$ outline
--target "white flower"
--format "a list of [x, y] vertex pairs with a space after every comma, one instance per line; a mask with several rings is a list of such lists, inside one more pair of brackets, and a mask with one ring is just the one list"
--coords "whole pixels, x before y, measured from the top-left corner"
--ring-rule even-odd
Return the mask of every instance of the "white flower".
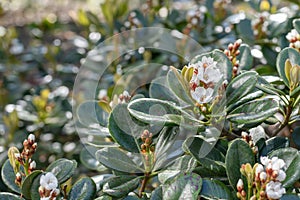
[[271, 160], [272, 165], [272, 169], [274, 170], [278, 170], [282, 169], [285, 165], [285, 164], [284, 160], [280, 159], [277, 157], [273, 157]]
[[30, 134], [28, 137], [28, 141], [33, 142], [35, 141], [35, 135], [34, 134]]
[[213, 92], [215, 91], [211, 88], [209, 88], [205, 89], [204, 87], [197, 87], [194, 92], [192, 89], [191, 94], [192, 98], [196, 100], [199, 103], [207, 103], [212, 100]]
[[261, 163], [265, 166], [269, 164], [270, 160], [267, 156], [264, 156], [260, 158]]
[[286, 193], [286, 192], [285, 188], [283, 188], [280, 182], [276, 182], [270, 181], [266, 186], [266, 193], [268, 198], [275, 199], [279, 199], [283, 196], [282, 195]]
[[292, 29], [291, 32], [290, 32], [286, 35], [286, 39], [290, 41], [294, 39], [295, 37], [296, 39], [299, 34], [295, 29]]
[[281, 182], [285, 180], [286, 176], [286, 174], [283, 170], [279, 170], [278, 175], [276, 178], [276, 180]]
[[214, 61], [213, 58], [209, 57], [203, 56], [201, 60], [201, 61], [198, 62], [198, 64], [201, 68], [216, 67], [217, 62]]
[[207, 83], [206, 84], [211, 82], [216, 83], [222, 78], [221, 74], [219, 70], [214, 68], [212, 65], [208, 65], [208, 67], [202, 67], [197, 70], [199, 70], [198, 75], [199, 76], [197, 76], [199, 80], [205, 82], [203, 83]]
[[264, 171], [264, 169], [262, 165], [260, 164], [259, 163], [255, 170], [255, 174], [256, 176], [260, 173]]
[[50, 191], [56, 189], [58, 186], [58, 181], [56, 177], [55, 177], [53, 173], [50, 172], [46, 173], [47, 174], [41, 176], [40, 181], [40, 185], [46, 189], [46, 190]]

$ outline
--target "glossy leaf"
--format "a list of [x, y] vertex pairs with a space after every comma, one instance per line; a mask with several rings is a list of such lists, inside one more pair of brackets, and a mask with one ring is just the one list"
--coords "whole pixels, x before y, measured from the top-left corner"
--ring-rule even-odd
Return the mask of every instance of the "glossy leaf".
[[181, 173], [193, 172], [191, 171], [196, 167], [197, 163], [196, 159], [189, 155], [184, 155], [184, 156], [177, 158], [171, 166], [167, 167], [167, 169], [163, 171], [158, 174], [158, 178], [161, 183], [164, 183], [169, 179]]
[[237, 60], [239, 60], [239, 69], [242, 70], [250, 70], [252, 68], [253, 58], [251, 54], [251, 50], [249, 46], [246, 44], [241, 44], [241, 46], [239, 48], [240, 53], [237, 57]]
[[140, 178], [141, 177], [133, 177], [125, 176], [128, 178], [124, 179], [121, 177], [114, 177], [104, 184], [103, 188], [103, 192], [111, 196], [119, 198], [122, 197], [126, 196], [128, 193], [134, 190], [139, 186]]
[[127, 104], [118, 104], [113, 110], [110, 115], [109, 118], [109, 123], [108, 125], [109, 131], [114, 140], [125, 149], [132, 152], [139, 152], [139, 143], [137, 139], [143, 131], [143, 130], [147, 129], [147, 127], [144, 123], [140, 122], [132, 117], [129, 113], [128, 109], [127, 108]]
[[232, 196], [230, 191], [228, 187], [223, 183], [217, 180], [205, 179], [203, 179], [202, 187], [201, 191], [200, 196], [205, 198], [208, 199], [232, 199]]
[[252, 150], [248, 144], [244, 141], [240, 139], [237, 139], [230, 143], [226, 156], [225, 162], [227, 175], [230, 183], [232, 187], [236, 189], [236, 185], [238, 181], [241, 177], [240, 169], [242, 164], [251, 163], [249, 164], [254, 165], [255, 161], [255, 158]]
[[20, 188], [19, 186], [15, 184], [15, 179], [16, 177], [13, 168], [10, 163], [9, 160], [6, 160], [2, 167], [1, 176], [4, 183], [13, 191], [19, 193], [21, 193]]
[[249, 102], [238, 107], [231, 112], [230, 113], [226, 118], [232, 122], [240, 124], [248, 124], [262, 122], [266, 119], [272, 116], [278, 111], [279, 107], [278, 102], [274, 99], [268, 98], [264, 98], [266, 99], [262, 99]]
[[152, 81], [149, 90], [149, 95], [151, 98], [163, 100], [169, 101], [173, 102], [178, 103], [179, 101], [172, 91], [168, 88], [166, 77], [159, 77]]
[[161, 198], [165, 200], [184, 199], [197, 199], [198, 195], [200, 192], [202, 185], [202, 180], [200, 176], [196, 174], [192, 173], [185, 173], [187, 174], [182, 174], [176, 177], [173, 181], [166, 185], [163, 185], [163, 198]]
[[35, 170], [37, 171], [33, 171], [30, 175], [27, 176], [22, 184], [22, 188], [21, 189], [22, 193], [27, 199], [31, 199], [31, 195], [30, 190], [34, 180], [36, 178], [43, 172], [39, 170]]
[[296, 181], [300, 179], [300, 167], [299, 169], [300, 163], [300, 154], [298, 150], [297, 149], [289, 148], [282, 148], [284, 149], [280, 149], [276, 150], [270, 154], [270, 157], [274, 157], [275, 156], [279, 158], [284, 160], [287, 168], [285, 172], [286, 172], [286, 178], [282, 183], [284, 187], [289, 187], [293, 185]]
[[251, 92], [255, 87], [256, 81], [257, 83], [257, 77], [256, 79], [257, 74], [254, 72], [245, 72], [238, 76], [227, 85], [226, 91], [227, 105], [229, 105], [236, 102], [236, 101], [240, 99]]
[[138, 99], [133, 101], [128, 104], [128, 109], [130, 113], [131, 114], [138, 119], [146, 123], [152, 123], [162, 125], [174, 124], [178, 124], [178, 122], [173, 120], [168, 117], [168, 115], [181, 115], [181, 110], [178, 108], [173, 104], [172, 103], [156, 99], [142, 98], [143, 99]]
[[293, 25], [295, 29], [296, 29], [299, 34], [300, 32], [300, 19], [294, 19], [293, 21]]
[[105, 127], [107, 125], [108, 121], [108, 113], [102, 109], [99, 105], [99, 102], [95, 101], [88, 101], [83, 103], [78, 107], [77, 111], [77, 115], [79, 120], [82, 124], [86, 126], [90, 126], [94, 124], [100, 124], [100, 125]]
[[163, 199], [162, 189], [161, 185], [160, 187], [158, 187], [153, 191], [152, 191], [150, 200], [154, 200]]
[[5, 192], [0, 192], [0, 199], [3, 200], [24, 200], [24, 198], [22, 198], [22, 197], [11, 193]]
[[40, 186], [40, 180], [41, 176], [47, 174], [44, 172], [40, 174], [34, 178], [30, 187], [30, 195], [32, 200], [40, 200], [39, 188]]
[[76, 199], [85, 200], [89, 200], [94, 199], [94, 198], [96, 194], [96, 186], [94, 182], [91, 178], [86, 177], [79, 180], [73, 185], [70, 191], [68, 196], [68, 200], [78, 200]]
[[163, 168], [167, 166], [177, 158], [183, 154], [183, 152], [181, 148], [182, 144], [183, 141], [179, 139], [179, 135], [180, 131], [178, 127], [164, 127], [160, 132], [159, 136], [157, 137], [159, 138], [155, 146], [156, 146], [155, 154], [154, 155], [156, 159], [154, 166], [152, 170], [155, 171], [159, 169]]
[[73, 175], [75, 171], [77, 166], [77, 162], [74, 160], [70, 160], [63, 158], [62, 158], [55, 161], [48, 166], [45, 171], [47, 172], [51, 172], [55, 175], [58, 180], [59, 184], [63, 183], [69, 179]]
[[265, 144], [260, 152], [261, 157], [262, 156], [266, 156], [275, 150], [282, 148], [290, 147], [289, 146], [289, 139], [284, 137], [273, 137], [264, 142], [266, 143]]
[[188, 93], [189, 91], [188, 83], [184, 80], [180, 73], [175, 68], [171, 68], [168, 73], [167, 75], [167, 79], [168, 85], [170, 88], [178, 98], [186, 102], [187, 103], [192, 105], [193, 103], [193, 101]]
[[89, 169], [100, 171], [103, 171], [107, 169], [106, 167], [99, 163], [100, 162], [96, 159], [95, 154], [98, 149], [99, 148], [97, 148], [90, 146], [84, 146], [86, 147], [82, 149], [80, 153], [80, 160], [83, 165]]
[[105, 166], [112, 169], [123, 172], [129, 172], [127, 173], [134, 172], [142, 172], [143, 170], [135, 163], [122, 151], [120, 149], [111, 147], [112, 148], [104, 148], [96, 152], [96, 156], [97, 160]]

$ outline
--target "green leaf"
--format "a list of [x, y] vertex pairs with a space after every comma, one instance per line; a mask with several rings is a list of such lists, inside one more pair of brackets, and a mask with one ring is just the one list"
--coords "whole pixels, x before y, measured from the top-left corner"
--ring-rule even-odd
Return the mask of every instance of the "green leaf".
[[282, 200], [300, 200], [300, 197], [296, 194], [285, 194], [279, 199]]
[[230, 183], [233, 188], [236, 189], [236, 185], [238, 181], [241, 177], [240, 169], [242, 164], [250, 163], [252, 166], [255, 162], [255, 157], [252, 150], [249, 145], [244, 141], [240, 139], [237, 139], [230, 143], [226, 156], [225, 161], [227, 175]]
[[183, 78], [179, 72], [175, 68], [171, 68], [168, 73], [167, 75], [167, 79], [168, 85], [170, 88], [178, 98], [191, 105], [195, 104], [193, 102], [193, 101], [188, 93], [189, 91], [188, 84]]
[[284, 137], [272, 137], [266, 141], [264, 146], [262, 150], [260, 151], [260, 155], [263, 156], [267, 156], [269, 154], [273, 151], [278, 149], [283, 148], [289, 147], [289, 139]]
[[30, 190], [33, 183], [34, 179], [38, 177], [42, 172], [41, 170], [35, 170], [37, 171], [33, 171], [30, 175], [27, 176], [22, 184], [22, 189], [21, 187], [22, 194], [26, 197], [24, 198], [31, 199], [31, 195]]
[[86, 178], [82, 178], [75, 183], [72, 187], [70, 191], [68, 196], [68, 200], [76, 200], [80, 199], [81, 200], [93, 200], [96, 194], [96, 186], [94, 182], [91, 178], [87, 177]]
[[89, 126], [95, 124], [99, 124], [102, 126], [106, 127], [108, 122], [108, 113], [101, 108], [98, 101], [88, 101], [79, 105], [79, 106], [77, 110], [77, 115], [80, 122], [82, 124], [86, 126]]
[[77, 165], [77, 162], [74, 160], [70, 160], [63, 158], [62, 158], [55, 161], [48, 166], [45, 171], [47, 172], [51, 172], [55, 175], [58, 180], [59, 184], [63, 183], [69, 179], [74, 173], [76, 169]]
[[203, 136], [195, 135], [197, 136], [193, 136], [186, 139], [183, 145], [183, 148], [186, 150], [197, 159], [200, 163], [211, 160], [212, 161], [219, 161], [223, 162], [225, 161], [225, 157], [224, 156], [218, 149], [214, 147], [217, 141], [217, 139], [213, 139], [216, 141], [212, 142], [207, 142]]
[[130, 157], [129, 157], [122, 151], [120, 149], [111, 147], [112, 148], [104, 148], [96, 152], [96, 156], [97, 160], [105, 166], [109, 168], [123, 172], [129, 172], [127, 173], [136, 172], [143, 172], [143, 171], [137, 164], [132, 161]]
[[202, 136], [194, 136], [186, 139], [183, 145], [184, 150], [191, 154], [202, 166], [207, 168], [211, 168], [218, 172], [222, 174], [225, 173], [225, 167], [224, 163], [225, 159], [224, 155], [216, 148], [213, 146], [217, 143], [214, 142], [210, 143], [205, 140]]
[[149, 94], [150, 98], [158, 99], [163, 100], [174, 102], [175, 102], [177, 105], [179, 101], [172, 91], [168, 88], [166, 77], [159, 77], [155, 79], [151, 82], [151, 84], [149, 88]]
[[293, 67], [295, 64], [300, 65], [300, 55], [298, 51], [293, 48], [288, 47], [284, 49], [283, 49], [278, 55], [276, 62], [276, 64], [277, 70], [280, 76], [283, 80], [287, 87], [288, 85], [289, 87], [289, 82], [285, 74], [285, 63], [287, 59], [289, 59]]
[[127, 176], [123, 177], [125, 178], [119, 177], [112, 177], [108, 182], [104, 184], [103, 188], [103, 192], [111, 196], [119, 198], [123, 197], [129, 193], [130, 192], [136, 189], [139, 185], [139, 184], [141, 177]]
[[283, 159], [286, 164], [287, 169], [286, 170], [286, 178], [282, 183], [284, 188], [285, 187], [291, 187], [296, 181], [300, 179], [300, 167], [299, 169], [300, 163], [300, 154], [298, 150], [293, 148], [283, 148], [285, 149], [280, 149], [276, 150], [270, 154], [270, 157], [274, 157], [275, 156], [281, 159]]
[[270, 98], [264, 98], [266, 99], [253, 100], [255, 101], [248, 102], [238, 107], [228, 114], [227, 119], [231, 121], [232, 122], [239, 124], [247, 124], [263, 122], [263, 121], [272, 116], [278, 111], [279, 107], [278, 103], [279, 102], [274, 99]]
[[162, 188], [160, 185], [159, 187], [158, 187], [153, 191], [152, 191], [150, 200], [154, 200], [163, 199]]
[[163, 185], [163, 198], [161, 198], [165, 200], [184, 199], [197, 199], [198, 195], [200, 192], [202, 185], [202, 180], [200, 176], [196, 174], [192, 173], [185, 173], [187, 174], [182, 174], [180, 175], [169, 184], [165, 185]]
[[239, 63], [239, 69], [242, 70], [250, 70], [252, 68], [253, 58], [251, 54], [251, 50], [249, 46], [246, 44], [241, 44], [241, 46], [239, 48], [240, 53], [237, 57], [237, 60], [241, 61]]
[[24, 198], [22, 198], [22, 197], [11, 193], [5, 192], [0, 192], [0, 199], [3, 200], [24, 200]]
[[160, 132], [159, 137], [158, 135], [158, 140], [155, 146], [156, 147], [154, 157], [155, 155], [156, 160], [152, 170], [156, 171], [167, 166], [177, 158], [183, 154], [183, 151], [181, 150], [182, 142], [183, 141], [178, 138], [180, 132], [179, 128], [177, 126], [173, 127], [164, 127]]
[[223, 183], [217, 180], [205, 179], [203, 179], [202, 187], [201, 191], [200, 196], [205, 198], [206, 199], [232, 199], [232, 196], [230, 191], [228, 187]]
[[99, 163], [99, 162], [95, 157], [95, 153], [99, 149], [91, 146], [86, 146], [81, 150], [80, 155], [80, 160], [83, 165], [89, 169], [94, 170], [96, 170], [100, 172], [106, 170], [107, 168]]
[[16, 177], [13, 168], [10, 163], [9, 160], [6, 160], [2, 167], [1, 176], [3, 181], [8, 187], [10, 189], [15, 192], [20, 194], [21, 192], [20, 188], [19, 186], [15, 184], [15, 179]]
[[226, 89], [227, 106], [228, 105], [229, 105], [236, 102], [238, 100], [250, 93], [255, 87], [255, 85], [257, 81], [257, 73], [250, 71], [248, 72], [242, 73], [242, 74], [234, 78], [228, 85]]
[[168, 115], [181, 115], [181, 110], [173, 104], [169, 102], [156, 99], [146, 98], [142, 98], [133, 101], [128, 104], [128, 109], [130, 113], [131, 114], [138, 119], [146, 123], [151, 123], [161, 125], [178, 124], [178, 122], [173, 120], [168, 117]]
[[293, 25], [295, 29], [296, 29], [299, 34], [300, 32], [300, 19], [294, 19], [293, 21]]
[[40, 180], [41, 176], [46, 174], [47, 173], [43, 172], [33, 179], [30, 189], [30, 195], [32, 200], [40, 200], [40, 195], [38, 190], [40, 186]]
[[114, 140], [125, 149], [131, 152], [135, 152], [138, 153], [139, 151], [139, 143], [137, 139], [137, 137], [138, 139], [143, 131], [144, 130], [149, 128], [143, 123], [137, 120], [130, 115], [128, 110], [127, 108], [127, 104], [118, 104], [113, 110], [110, 115], [109, 118], [109, 123], [108, 125], [109, 131]]
[[158, 174], [158, 178], [161, 183], [164, 183], [169, 179], [181, 173], [193, 172], [191, 171], [196, 167], [197, 163], [197, 161], [192, 156], [188, 155], [183, 155], [175, 160], [174, 163], [165, 170], [163, 171]]
[[241, 20], [237, 25], [237, 29], [236, 27], [239, 36], [244, 40], [242, 41], [244, 41], [249, 44], [253, 44], [253, 40], [254, 42], [255, 40], [251, 24], [251, 20], [247, 19], [243, 19], [245, 20]]
[[265, 94], [261, 91], [255, 91], [255, 88], [254, 91], [253, 91], [249, 94], [248, 94], [235, 102], [234, 102], [227, 107], [227, 111], [230, 113], [233, 110], [239, 106], [244, 104], [245, 103], [246, 103], [255, 99], [257, 99], [263, 96]]
[[298, 96], [299, 94], [300, 96], [300, 85], [297, 87], [292, 91], [290, 96], [293, 97], [297, 98]]

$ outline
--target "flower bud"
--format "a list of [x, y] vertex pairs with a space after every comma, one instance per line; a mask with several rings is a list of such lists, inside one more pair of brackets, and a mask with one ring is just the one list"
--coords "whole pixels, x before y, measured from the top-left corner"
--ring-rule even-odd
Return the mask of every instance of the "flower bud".
[[237, 183], [237, 189], [240, 193], [242, 191], [244, 187], [244, 183], [243, 183], [242, 179], [239, 179]]
[[35, 142], [35, 135], [31, 134], [28, 136], [28, 142], [32, 144], [33, 143]]
[[262, 165], [260, 164], [258, 164], [255, 169], [255, 174], [257, 177], [259, 173], [260, 175], [261, 171], [262, 173], [264, 169]]
[[261, 182], [265, 182], [267, 178], [267, 176], [266, 172], [262, 172], [259, 174], [259, 178]]
[[36, 167], [36, 162], [34, 161], [33, 160], [30, 164], [29, 168], [31, 169], [29, 170], [34, 170]]

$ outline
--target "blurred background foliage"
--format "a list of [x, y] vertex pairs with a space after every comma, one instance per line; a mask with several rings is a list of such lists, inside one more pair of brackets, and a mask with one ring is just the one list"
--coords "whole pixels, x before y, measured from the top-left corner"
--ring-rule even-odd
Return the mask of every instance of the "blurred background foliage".
[[[127, 30], [144, 27], [161, 27], [179, 31], [190, 36], [201, 44], [206, 52], [216, 48], [223, 50], [231, 43], [240, 38], [251, 47], [254, 60], [254, 68], [258, 73], [271, 75], [276, 74], [275, 59], [281, 49], [289, 45], [285, 37], [292, 27], [292, 20], [300, 17], [299, 4], [298, 0], [281, 1], [277, 0], [206, 0], [180, 0], [176, 1], [148, 0], [58, 0], [52, 1], [22, 0], [1, 0], [0, 5], [0, 167], [6, 158], [8, 147], [13, 146], [21, 147], [21, 143], [30, 133], [34, 133], [38, 139], [38, 150], [34, 157], [41, 169], [57, 159], [63, 157], [80, 161], [81, 144], [72, 120], [72, 93], [74, 81], [77, 73], [89, 50], [114, 34]], [[119, 59], [112, 63], [106, 72], [106, 84], [102, 87], [108, 90], [108, 97], [116, 81], [128, 66], [138, 62], [149, 62], [162, 63], [166, 65], [182, 66], [187, 63], [180, 56], [164, 54], [146, 49], [140, 50], [121, 55]], [[79, 165], [78, 171], [85, 174], [94, 174], [97, 169], [97, 164], [93, 163], [88, 166]], [[0, 181], [0, 190], [5, 191], [4, 186]], [[141, 92], [147, 95], [147, 88]]]

